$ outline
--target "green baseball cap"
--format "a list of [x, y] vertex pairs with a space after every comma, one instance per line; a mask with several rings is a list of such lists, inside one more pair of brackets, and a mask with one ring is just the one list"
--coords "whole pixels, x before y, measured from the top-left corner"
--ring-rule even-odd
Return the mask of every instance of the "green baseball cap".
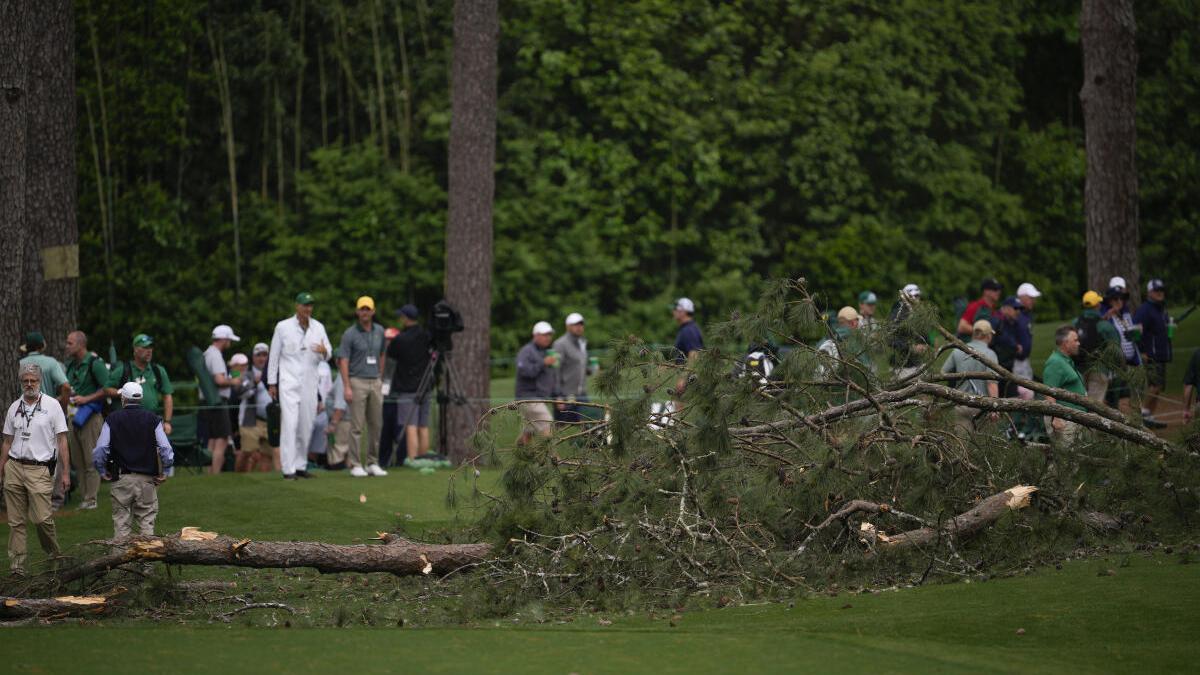
[[297, 294], [295, 300], [296, 304], [305, 305], [311, 305], [315, 302], [312, 294], [308, 292], [301, 292]]
[[45, 346], [45, 340], [43, 335], [37, 331], [31, 331], [25, 334], [23, 344], [19, 345], [22, 352], [37, 351]]
[[152, 347], [154, 344], [153, 338], [146, 334], [142, 333], [135, 336], [132, 343], [134, 347]]
[[877, 304], [877, 296], [872, 291], [866, 290], [868, 291], [862, 291], [858, 296], [859, 304]]

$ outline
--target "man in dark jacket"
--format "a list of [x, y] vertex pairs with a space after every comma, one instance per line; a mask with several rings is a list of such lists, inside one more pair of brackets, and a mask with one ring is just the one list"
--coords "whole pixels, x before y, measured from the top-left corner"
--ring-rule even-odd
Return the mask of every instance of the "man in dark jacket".
[[156, 487], [166, 479], [164, 470], [173, 464], [173, 451], [160, 418], [154, 413], [141, 406], [143, 394], [141, 385], [135, 382], [127, 382], [119, 389], [124, 408], [107, 416], [92, 456], [94, 465], [106, 480], [114, 481], [111, 489], [112, 511], [115, 539], [131, 536], [135, 521], [140, 534], [152, 536], [159, 507]]
[[[996, 355], [999, 365], [1011, 371], [1015, 369], [1015, 363], [1022, 353], [1021, 327], [1019, 319], [1023, 305], [1016, 296], [1008, 296], [1001, 305], [999, 311], [989, 322], [993, 327], [995, 334], [990, 345]], [[1010, 381], [1005, 381], [1000, 386], [1000, 397], [1012, 397], [1016, 395], [1016, 385]]]
[[389, 393], [396, 401], [396, 423], [398, 430], [403, 430], [406, 448], [406, 461], [430, 453], [430, 420], [431, 402], [436, 384], [432, 369], [432, 336], [419, 322], [419, 311], [415, 305], [406, 304], [398, 312], [403, 324], [403, 329], [389, 344], [387, 350], [388, 360], [396, 365]]
[[1146, 370], [1147, 382], [1147, 394], [1141, 411], [1144, 422], [1148, 427], [1160, 428], [1166, 425], [1153, 417], [1159, 401], [1159, 396], [1166, 381], [1166, 367], [1173, 357], [1170, 332], [1173, 322], [1167, 312], [1165, 304], [1165, 283], [1160, 279], [1152, 279], [1147, 285], [1147, 301], [1139, 307], [1133, 318], [1134, 324], [1142, 325], [1142, 334], [1139, 347]]
[[921, 301], [922, 291], [916, 284], [906, 284], [901, 291], [908, 301], [898, 300], [890, 310], [889, 317], [892, 333], [890, 341], [893, 372], [897, 379], [906, 379], [919, 371], [924, 366], [924, 359], [931, 346], [929, 337], [903, 324], [912, 314], [911, 306], [916, 306]]
[[517, 443], [526, 444], [535, 434], [547, 436], [552, 433], [552, 417], [546, 400], [559, 398], [557, 368], [559, 364], [557, 355], [548, 352], [553, 336], [553, 330], [549, 322], [539, 321], [533, 328], [531, 341], [522, 347], [517, 354], [516, 369], [515, 398], [521, 402], [519, 406], [525, 425]]

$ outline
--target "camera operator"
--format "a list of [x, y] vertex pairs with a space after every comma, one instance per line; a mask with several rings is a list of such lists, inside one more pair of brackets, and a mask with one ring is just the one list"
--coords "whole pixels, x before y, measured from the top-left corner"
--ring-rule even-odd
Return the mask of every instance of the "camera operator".
[[389, 394], [396, 399], [396, 423], [403, 426], [406, 440], [407, 460], [428, 454], [430, 446], [429, 424], [431, 397], [427, 391], [420, 396], [419, 387], [426, 369], [430, 363], [431, 334], [418, 322], [419, 312], [415, 305], [407, 304], [397, 311], [403, 325], [401, 333], [392, 339], [387, 349], [387, 359], [394, 363], [394, 372]]

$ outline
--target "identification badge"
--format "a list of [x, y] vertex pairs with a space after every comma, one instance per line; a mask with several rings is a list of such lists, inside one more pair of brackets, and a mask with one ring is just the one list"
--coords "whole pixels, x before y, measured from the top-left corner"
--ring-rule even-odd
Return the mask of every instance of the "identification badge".
[[22, 430], [21, 435], [22, 440], [26, 441], [30, 440], [31, 436], [31, 432], [28, 430]]
[[367, 356], [366, 359], [366, 364], [369, 365], [376, 365], [377, 363], [377, 357], [373, 356]]

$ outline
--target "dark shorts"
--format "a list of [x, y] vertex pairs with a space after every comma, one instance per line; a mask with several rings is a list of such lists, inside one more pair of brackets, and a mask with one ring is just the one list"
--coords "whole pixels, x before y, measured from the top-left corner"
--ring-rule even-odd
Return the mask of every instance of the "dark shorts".
[[432, 396], [427, 394], [422, 402], [418, 402], [415, 394], [401, 394], [396, 398], [397, 424], [401, 426], [408, 426], [429, 427], [429, 421]]
[[1148, 385], [1163, 387], [1166, 383], [1166, 369], [1167, 363], [1148, 361], [1145, 365], [1146, 376]]
[[206, 435], [209, 439], [216, 438], [226, 438], [232, 435], [232, 425], [229, 412], [224, 406], [221, 407], [203, 408], [199, 411], [199, 415], [205, 426]]

